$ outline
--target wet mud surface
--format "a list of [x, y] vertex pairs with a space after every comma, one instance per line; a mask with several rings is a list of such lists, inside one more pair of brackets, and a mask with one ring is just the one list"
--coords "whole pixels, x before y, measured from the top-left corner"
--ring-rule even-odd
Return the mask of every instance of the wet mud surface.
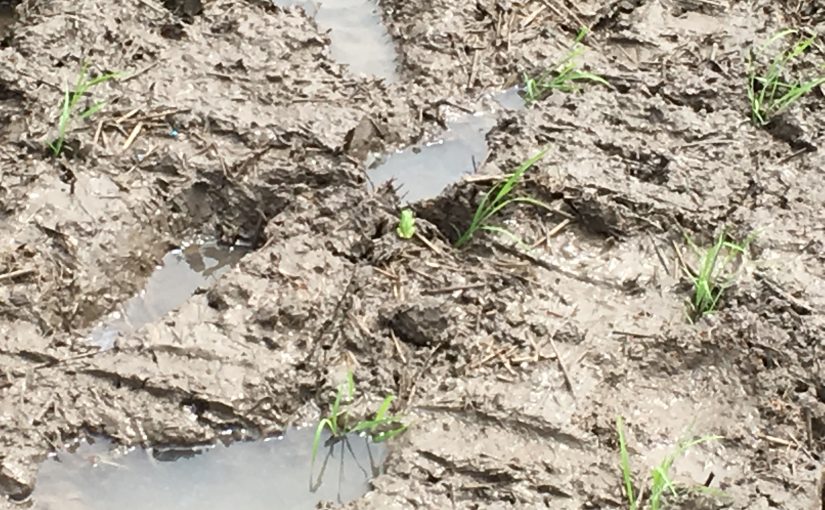
[[[625, 416], [634, 470], [643, 477], [682, 436], [716, 434], [723, 439], [699, 446], [676, 465], [676, 480], [723, 490], [715, 502], [674, 501], [673, 508], [822, 509], [825, 444], [825, 223], [823, 90], [815, 90], [767, 130], [750, 124], [743, 61], [748, 46], [789, 25], [825, 30], [825, 6], [820, 2], [535, 2], [382, 1], [379, 13], [398, 56], [394, 67], [381, 47], [374, 67], [351, 69], [333, 48], [336, 35], [302, 8], [255, 1], [0, 2], [0, 495], [0, 508], [32, 508], [38, 469], [48, 454], [89, 433], [129, 446], [197, 445], [280, 434], [293, 424], [315, 424], [347, 370], [353, 370], [359, 391], [357, 410], [374, 409], [388, 392], [398, 396], [395, 411], [411, 419], [410, 431], [391, 443], [384, 473], [349, 508], [623, 508], [614, 419]], [[197, 237], [253, 248], [221, 276], [175, 307], [118, 336], [112, 350], [98, 350], [89, 337], [148, 284], [166, 255]], [[405, 150], [452, 137], [451, 121], [487, 111], [491, 124], [474, 126], [454, 186], [425, 193], [413, 205], [420, 237], [404, 242], [394, 233], [401, 198], [386, 187], [370, 187], [371, 175]], [[750, 260], [716, 313], [693, 324], [686, 320], [687, 285], [673, 247], [685, 253], [683, 233], [708, 246], [723, 224], [737, 240], [756, 232]], [[524, 181], [525, 191], [556, 209], [510, 208], [499, 221], [533, 247], [525, 253], [504, 238], [482, 235], [460, 252], [450, 246], [490, 184], [543, 146], [550, 150]], [[582, 23], [593, 27], [584, 61], [612, 85], [557, 95], [524, 109], [499, 104], [493, 97], [562, 55]], [[122, 72], [91, 93], [107, 105], [88, 120], [74, 123], [63, 158], [48, 156], [65, 84], [73, 82], [83, 59], [94, 73]], [[365, 55], [375, 43], [380, 30], [363, 38]]]

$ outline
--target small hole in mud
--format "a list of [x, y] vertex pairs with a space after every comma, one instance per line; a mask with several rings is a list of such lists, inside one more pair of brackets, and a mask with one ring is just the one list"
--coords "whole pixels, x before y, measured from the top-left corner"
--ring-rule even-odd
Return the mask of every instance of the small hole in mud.
[[57, 159], [64, 158], [69, 161], [73, 160], [77, 160], [81, 161], [86, 160], [91, 151], [91, 147], [84, 147], [78, 139], [68, 139], [63, 141], [63, 142], [59, 155], [56, 155], [54, 149], [50, 148], [57, 145], [58, 140], [51, 141], [51, 146], [47, 146], [43, 152], [43, 157], [47, 159]]
[[166, 23], [161, 27], [160, 32], [161, 36], [168, 39], [175, 40], [180, 40], [184, 37], [185, 33], [184, 26], [180, 23]]
[[203, 5], [201, 0], [164, 0], [163, 5], [172, 13], [181, 17], [184, 22], [190, 24], [194, 21], [194, 17], [202, 13], [203, 9]]
[[776, 363], [772, 357], [768, 355], [764, 355], [760, 357], [764, 367], [768, 369], [773, 369], [777, 367]]

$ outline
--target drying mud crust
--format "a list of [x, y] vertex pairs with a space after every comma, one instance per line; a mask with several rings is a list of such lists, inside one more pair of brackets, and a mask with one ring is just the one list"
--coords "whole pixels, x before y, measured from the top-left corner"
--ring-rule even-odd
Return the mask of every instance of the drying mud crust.
[[[748, 47], [791, 25], [825, 33], [825, 5], [820, 1], [539, 1], [384, 0], [379, 9], [398, 54], [397, 80], [390, 82], [354, 72], [331, 58], [329, 37], [303, 9], [257, 0], [0, 2], [0, 508], [30, 508], [39, 465], [48, 454], [87, 434], [101, 434], [123, 445], [193, 445], [278, 434], [293, 424], [315, 424], [349, 369], [357, 382], [360, 410], [374, 409], [388, 392], [397, 396], [394, 411], [410, 421], [409, 431], [390, 443], [385, 471], [351, 509], [462, 508], [625, 509], [614, 419], [624, 416], [634, 471], [639, 481], [683, 438], [716, 434], [722, 438], [697, 446], [675, 465], [675, 481], [714, 489], [709, 498], [695, 493], [669, 502], [672, 508], [811, 509], [825, 508], [825, 186], [825, 102], [821, 86], [765, 129], [750, 123], [744, 63]], [[404, 242], [395, 233], [399, 200], [390, 188], [368, 186], [367, 153], [385, 154], [429, 139], [456, 113], [498, 111], [477, 176], [414, 205], [418, 237]], [[140, 289], [165, 253], [196, 235], [255, 248], [232, 270], [166, 317], [118, 340], [112, 350], [100, 351], [87, 340], [95, 325]], [[714, 314], [690, 323], [685, 301], [692, 293], [673, 248], [690, 258], [684, 235], [707, 247], [724, 225], [735, 240], [754, 234], [748, 262]], [[488, 98], [562, 57], [582, 24], [591, 27], [585, 59], [611, 86], [585, 86], [576, 94], [555, 93], [524, 110], [504, 111]], [[456, 227], [464, 229], [488, 186], [544, 146], [549, 152], [528, 174], [522, 189], [556, 210], [514, 206], [498, 220], [533, 248], [526, 250], [501, 237], [481, 234], [464, 250], [452, 248]], [[100, 112], [73, 125], [60, 158], [49, 153], [67, 83], [73, 84], [84, 61], [94, 74], [122, 73], [92, 90], [88, 101], [106, 101]]]

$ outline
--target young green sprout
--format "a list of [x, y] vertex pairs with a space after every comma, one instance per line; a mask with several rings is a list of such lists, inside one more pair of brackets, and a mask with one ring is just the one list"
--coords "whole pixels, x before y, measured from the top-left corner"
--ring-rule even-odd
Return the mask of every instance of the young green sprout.
[[539, 160], [544, 156], [546, 150], [542, 150], [524, 162], [505, 180], [496, 184], [486, 193], [476, 210], [470, 224], [455, 243], [456, 248], [464, 247], [479, 231], [484, 231], [502, 234], [518, 240], [516, 236], [504, 228], [490, 224], [490, 219], [510, 204], [517, 203], [524, 203], [552, 210], [547, 204], [530, 197], [521, 196], [511, 197], [510, 194], [526, 172]]
[[525, 74], [524, 94], [527, 104], [535, 102], [545, 97], [553, 91], [570, 92], [577, 90], [576, 82], [587, 81], [608, 86], [608, 81], [598, 75], [582, 70], [577, 60], [584, 53], [584, 47], [582, 43], [588, 32], [587, 28], [582, 27], [577, 35], [573, 45], [563, 59], [552, 67], [535, 77], [531, 77]]
[[[651, 470], [646, 499], [647, 504], [644, 508], [651, 510], [661, 510], [664, 506], [664, 498], [668, 496], [676, 498], [681, 494], [672, 480], [670, 472], [676, 460], [682, 457], [692, 448], [700, 444], [721, 439], [721, 437], [712, 435], [686, 440], [678, 441], [676, 449], [664, 457], [661, 462]], [[621, 416], [616, 417], [616, 428], [619, 444], [620, 468], [622, 479], [622, 486], [627, 502], [627, 509], [632, 510], [641, 509], [645, 493], [644, 487], [640, 488], [638, 496], [634, 495], [633, 475], [627, 445], [623, 421]], [[707, 489], [703, 485], [701, 489]]]
[[119, 73], [106, 73], [93, 78], [89, 78], [88, 66], [85, 62], [82, 66], [73, 89], [66, 88], [58, 121], [58, 133], [56, 139], [48, 144], [54, 155], [59, 156], [63, 149], [66, 136], [75, 118], [86, 119], [102, 109], [105, 103], [101, 101], [96, 102], [78, 113], [78, 104], [90, 89], [102, 83], [119, 77]]
[[395, 397], [391, 395], [385, 397], [372, 419], [363, 419], [351, 424], [346, 406], [352, 401], [355, 391], [355, 385], [352, 373], [348, 371], [346, 381], [338, 386], [335, 398], [330, 408], [329, 414], [322, 418], [316, 428], [313, 441], [311, 456], [311, 464], [314, 468], [315, 461], [321, 442], [324, 430], [328, 429], [331, 436], [330, 442], [345, 440], [348, 434], [367, 433], [375, 443], [389, 440], [404, 432], [407, 427], [399, 418], [389, 414], [389, 409]]
[[412, 238], [415, 233], [415, 221], [413, 213], [410, 209], [405, 209], [400, 212], [399, 222], [396, 231], [397, 235], [402, 239], [408, 240], [408, 239]]
[[745, 257], [752, 237], [750, 237], [740, 244], [730, 241], [723, 229], [712, 246], [708, 248], [704, 252], [697, 247], [690, 238], [686, 236], [686, 241], [693, 250], [699, 257], [699, 269], [695, 270], [683, 262], [682, 268], [684, 273], [690, 278], [693, 284], [693, 298], [691, 302], [691, 306], [694, 318], [698, 318], [715, 311], [723, 294], [734, 282], [738, 274], [738, 270], [732, 270], [731, 266]]
[[796, 36], [799, 32], [793, 29], [787, 29], [776, 34], [756, 50], [752, 47], [749, 53], [747, 91], [750, 104], [752, 121], [758, 125], [767, 125], [772, 118], [781, 113], [794, 103], [817, 87], [825, 83], [825, 74], [805, 79], [798, 77], [789, 77], [791, 65], [814, 44], [816, 35], [798, 37], [791, 47], [774, 55], [767, 64], [758, 61], [774, 45], [790, 36]]

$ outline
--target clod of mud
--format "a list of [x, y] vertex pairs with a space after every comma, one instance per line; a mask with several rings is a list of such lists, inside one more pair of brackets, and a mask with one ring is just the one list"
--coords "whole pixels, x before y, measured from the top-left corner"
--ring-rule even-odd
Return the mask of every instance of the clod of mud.
[[385, 129], [369, 116], [364, 116], [356, 126], [347, 133], [344, 140], [343, 151], [350, 156], [360, 161], [366, 160], [367, 156], [373, 153], [379, 153], [384, 150], [385, 144], [383, 139], [385, 135]]
[[787, 143], [794, 151], [805, 152], [816, 151], [817, 147], [813, 142], [810, 135], [811, 130], [806, 128], [799, 120], [796, 116], [789, 113], [785, 113], [774, 118], [765, 126], [765, 129], [778, 139]]

